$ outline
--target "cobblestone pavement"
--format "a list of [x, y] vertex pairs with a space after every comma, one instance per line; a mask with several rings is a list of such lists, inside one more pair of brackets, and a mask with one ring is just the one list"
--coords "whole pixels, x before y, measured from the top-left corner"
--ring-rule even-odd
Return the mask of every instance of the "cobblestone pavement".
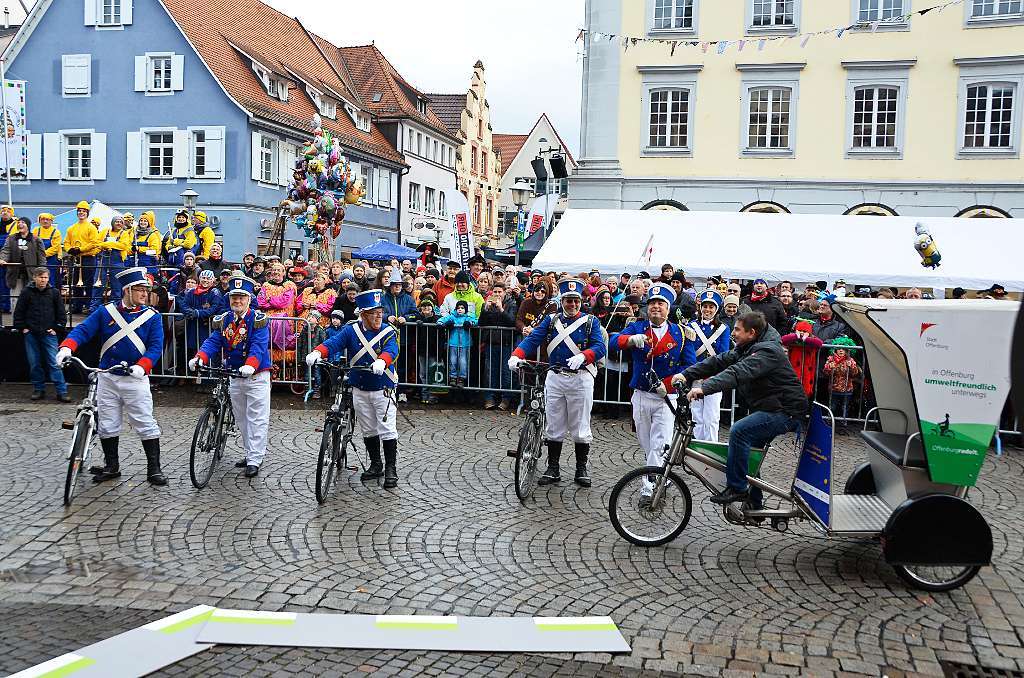
[[[169, 487], [148, 487], [140, 444], [132, 433], [122, 437], [122, 479], [84, 490], [67, 512], [60, 503], [69, 433], [58, 428], [74, 406], [26, 403], [19, 389], [6, 386], [0, 409], [0, 600], [0, 673], [14, 671], [196, 604], [264, 610], [482, 615], [610, 615], [634, 648], [630, 655], [505, 655], [219, 647], [163, 670], [162, 675], [306, 675], [401, 674], [518, 675], [740, 675], [941, 674], [940, 660], [1024, 670], [1024, 595], [1021, 523], [1024, 468], [1020, 449], [986, 462], [980, 487], [970, 495], [994, 528], [995, 564], [958, 592], [931, 595], [907, 589], [883, 561], [873, 541], [826, 541], [802, 524], [785, 534], [727, 525], [695, 483], [691, 523], [677, 541], [655, 550], [633, 547], [616, 535], [607, 518], [607, 494], [617, 478], [642, 461], [627, 420], [595, 419], [594, 487], [586, 491], [567, 481], [521, 506], [511, 486], [512, 460], [506, 457], [520, 420], [507, 414], [462, 410], [407, 411], [416, 428], [400, 419], [400, 486], [395, 492], [360, 483], [354, 470], [332, 501], [320, 507], [312, 495], [320, 413], [291, 405], [274, 410], [269, 457], [260, 476], [249, 483], [232, 466], [238, 452], [234, 442], [207, 490], [195, 491], [188, 480], [188, 447], [198, 410], [163, 398], [158, 408]], [[792, 472], [793, 453], [781, 449], [769, 458], [767, 476], [782, 480]], [[854, 437], [840, 437], [841, 479], [861, 454]]]

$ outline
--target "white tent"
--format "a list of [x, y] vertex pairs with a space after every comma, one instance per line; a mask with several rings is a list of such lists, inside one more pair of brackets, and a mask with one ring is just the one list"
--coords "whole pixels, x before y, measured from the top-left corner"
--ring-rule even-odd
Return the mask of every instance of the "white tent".
[[[657, 271], [665, 261], [682, 267], [690, 277], [699, 278], [722, 274], [733, 278], [802, 281], [845, 279], [848, 284], [983, 289], [1000, 282], [1009, 291], [1024, 291], [1024, 220], [741, 213], [701, 211], [650, 211], [569, 209], [533, 261], [535, 267], [545, 270], [584, 272], [596, 268], [605, 273]], [[914, 245], [917, 223], [927, 226], [941, 252], [941, 264], [937, 269], [924, 268]]]

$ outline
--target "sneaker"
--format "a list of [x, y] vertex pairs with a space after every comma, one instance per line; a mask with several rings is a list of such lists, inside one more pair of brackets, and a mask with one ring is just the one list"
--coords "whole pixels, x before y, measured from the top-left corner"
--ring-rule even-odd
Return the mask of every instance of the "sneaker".
[[57, 400], [63, 403], [69, 403], [73, 401], [67, 393], [58, 393], [56, 396]]
[[248, 464], [247, 460], [243, 458], [243, 459], [235, 463], [235, 468], [245, 468], [249, 465]]
[[313, 389], [311, 394], [310, 396], [310, 400], [320, 400], [321, 398], [321, 393], [319, 389]]
[[725, 487], [727, 488], [718, 494], [711, 497], [711, 502], [720, 505], [724, 505], [747, 499], [749, 495], [749, 489], [740, 490], [730, 487]]
[[483, 406], [485, 410], [492, 410], [496, 407], [494, 400], [491, 398], [487, 398], [485, 401]]
[[499, 410], [504, 412], [510, 409], [511, 405], [509, 401], [502, 400], [497, 407]]
[[259, 466], [253, 465], [249, 464], [251, 465], [247, 465], [244, 474], [245, 478], [252, 478], [256, 476], [259, 472]]
[[35, 401], [41, 400], [45, 396], [44, 392], [40, 390], [36, 390], [30, 395], [30, 400]]

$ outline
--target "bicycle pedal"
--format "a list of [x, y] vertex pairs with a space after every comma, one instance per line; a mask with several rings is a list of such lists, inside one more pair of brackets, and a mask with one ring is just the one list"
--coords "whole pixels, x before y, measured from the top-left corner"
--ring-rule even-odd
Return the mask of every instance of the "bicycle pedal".
[[519, 455], [517, 450], [507, 450], [506, 454], [507, 454], [508, 457], [515, 458]]
[[63, 421], [61, 424], [61, 428], [65, 430], [73, 430], [75, 425], [74, 422], [70, 421]]

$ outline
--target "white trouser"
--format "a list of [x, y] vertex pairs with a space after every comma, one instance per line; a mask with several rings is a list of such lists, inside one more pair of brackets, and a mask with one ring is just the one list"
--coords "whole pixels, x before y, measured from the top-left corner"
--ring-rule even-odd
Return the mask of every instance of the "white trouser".
[[591, 414], [595, 379], [589, 372], [582, 370], [576, 373], [564, 373], [548, 372], [545, 387], [546, 428], [545, 439], [551, 441], [563, 441], [568, 436], [576, 443], [591, 443], [593, 439], [591, 428]]
[[378, 436], [383, 440], [394, 440], [398, 439], [397, 424], [397, 406], [384, 390], [368, 391], [353, 387], [353, 400], [357, 420], [362, 437], [367, 438]]
[[[633, 415], [638, 440], [641, 447], [646, 452], [646, 466], [662, 466], [666, 448], [671, 442], [674, 421], [672, 413], [662, 396], [654, 393], [635, 390], [631, 399]], [[645, 494], [650, 492], [653, 486], [645, 477], [643, 484], [643, 490]], [[670, 394], [669, 399], [677, 406], [677, 394]]]
[[271, 380], [269, 371], [264, 371], [247, 378], [235, 378], [230, 381], [229, 392], [233, 414], [239, 431], [247, 463], [256, 466], [260, 466], [266, 454], [271, 407]]
[[695, 423], [694, 440], [719, 442], [719, 430], [721, 411], [722, 393], [711, 394], [695, 400], [690, 403], [691, 412]]
[[120, 436], [122, 425], [122, 416], [126, 416], [130, 424], [142, 440], [156, 439], [160, 437], [161, 431], [153, 415], [153, 406], [148, 377], [139, 379], [129, 376], [120, 376], [107, 373], [98, 374], [97, 391], [97, 432], [101, 440]]

